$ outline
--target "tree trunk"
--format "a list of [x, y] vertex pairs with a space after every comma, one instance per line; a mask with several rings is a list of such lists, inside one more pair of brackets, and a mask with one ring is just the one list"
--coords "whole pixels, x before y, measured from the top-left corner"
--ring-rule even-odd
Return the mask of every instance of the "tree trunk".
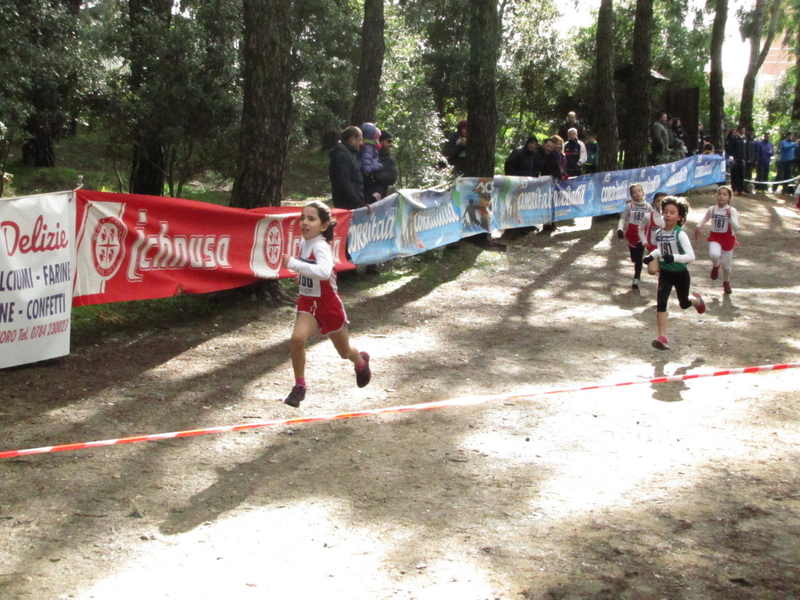
[[287, 155], [292, 113], [291, 74], [291, 3], [283, 0], [243, 0], [244, 29], [243, 99], [242, 126], [240, 149], [240, 167], [234, 183], [231, 199], [231, 206], [245, 208], [268, 206], [280, 206], [284, 169]]
[[649, 133], [652, 114], [651, 105], [651, 44], [653, 24], [653, 0], [637, 0], [635, 18], [633, 46], [633, 70], [631, 82], [631, 90], [632, 110], [630, 116], [632, 134], [625, 155], [625, 168], [636, 168], [646, 166], [647, 162]]
[[470, 0], [470, 18], [469, 35], [470, 47], [468, 95], [468, 139], [465, 175], [473, 177], [493, 177], [495, 169], [495, 155], [497, 124], [496, 93], [496, 67], [498, 51], [499, 29], [496, 0]]
[[148, 140], [144, 136], [140, 136], [140, 140], [134, 143], [133, 164], [130, 185], [130, 193], [157, 196], [163, 195], [165, 180], [166, 156], [164, 145], [156, 139]]
[[767, 0], [756, 0], [753, 15], [750, 43], [750, 54], [747, 73], [744, 78], [740, 108], [740, 116], [739, 123], [749, 128], [753, 125], [753, 111], [756, 80], [758, 73], [766, 58], [776, 34], [781, 1], [773, 0], [769, 5], [769, 22], [763, 45], [761, 43], [767, 8]]
[[[136, 95], [145, 87], [149, 75], [148, 64], [156, 61], [161, 57], [151, 55], [149, 49], [153, 44], [149, 43], [152, 37], [161, 35], [170, 28], [173, 0], [129, 0], [129, 16], [131, 28], [131, 87]], [[129, 189], [131, 193], [159, 196], [163, 195], [166, 167], [166, 153], [163, 143], [159, 140], [160, 132], [150, 124], [156, 120], [150, 115], [144, 115], [136, 125], [134, 140], [133, 156]]]
[[795, 95], [792, 110], [791, 119], [794, 121], [800, 121], [800, 26], [797, 26], [796, 37], [795, 55], [796, 61], [796, 73], [797, 75], [795, 79]]
[[597, 167], [600, 172], [618, 170], [617, 158], [619, 149], [619, 142], [617, 122], [613, 59], [614, 61], [613, 0], [602, 0], [598, 16], [596, 43], [596, 85], [598, 106], [596, 112], [598, 126], [596, 133], [600, 148], [599, 163]]
[[[29, 136], [23, 143], [23, 163], [35, 167], [55, 167], [54, 141], [61, 132], [65, 130], [69, 120], [62, 114], [68, 111], [69, 96], [75, 85], [76, 74], [72, 72], [61, 75], [68, 84], [61, 83], [57, 86], [47, 85], [51, 78], [46, 75], [42, 77], [35, 76], [31, 79], [35, 82], [31, 91], [31, 101], [36, 111], [25, 121], [24, 129]], [[77, 22], [82, 0], [60, 0], [52, 3], [63, 5], [71, 18], [69, 25], [73, 39], [76, 35]], [[38, 29], [30, 34], [37, 39], [37, 43], [44, 47], [51, 47], [55, 43], [46, 29]]]
[[366, 122], [374, 122], [380, 86], [385, 50], [384, 32], [385, 26], [383, 0], [365, 0], [360, 66], [358, 74], [356, 95], [351, 116], [351, 123], [358, 126]]
[[39, 168], [55, 167], [55, 157], [54, 144], [55, 134], [54, 129], [58, 129], [59, 121], [42, 113], [36, 112], [26, 122], [25, 127], [28, 137], [23, 143], [22, 148], [23, 164]]
[[712, 30], [710, 53], [709, 114], [709, 133], [716, 152], [720, 153], [724, 148], [724, 95], [722, 61], [722, 48], [724, 41], [728, 7], [728, 0], [716, 0], [715, 15]]

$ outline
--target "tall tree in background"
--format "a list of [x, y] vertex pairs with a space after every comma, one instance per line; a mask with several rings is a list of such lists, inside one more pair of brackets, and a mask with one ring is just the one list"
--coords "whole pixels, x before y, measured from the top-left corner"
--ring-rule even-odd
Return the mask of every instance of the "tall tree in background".
[[634, 168], [646, 166], [647, 160], [650, 123], [652, 118], [651, 101], [651, 42], [653, 26], [653, 0], [637, 0], [634, 30], [633, 47], [633, 70], [631, 84], [631, 95], [633, 110], [630, 116], [632, 134], [629, 139], [629, 145], [626, 149], [625, 158], [625, 168]]
[[599, 171], [612, 171], [618, 168], [617, 158], [619, 147], [619, 143], [617, 123], [614, 75], [614, 33], [613, 0], [602, 0], [598, 16], [596, 43], [596, 88], [597, 92], [596, 125], [597, 138], [601, 144], [601, 149], [598, 167]]
[[166, 177], [166, 155], [164, 143], [160, 138], [162, 130], [161, 115], [153, 110], [154, 104], [149, 103], [152, 95], [147, 88], [158, 86], [159, 63], [163, 52], [163, 47], [171, 22], [173, 0], [129, 0], [131, 87], [137, 98], [138, 111], [135, 130], [130, 188], [131, 193], [159, 196], [163, 194]]
[[747, 71], [744, 78], [740, 107], [739, 123], [748, 127], [753, 127], [753, 109], [755, 92], [756, 78], [768, 54], [777, 32], [782, 13], [782, 0], [756, 0], [752, 11], [743, 15], [742, 32], [744, 39], [750, 38], [750, 54]]
[[291, 67], [292, 32], [291, 25], [291, 3], [284, 0], [243, 0], [244, 28], [244, 81], [240, 165], [232, 191], [231, 206], [245, 208], [280, 205], [292, 112]]
[[800, 121], [800, 27], [795, 23], [796, 31], [795, 35], [796, 41], [795, 48], [794, 53], [795, 51], [795, 93], [791, 116], [792, 120]]
[[499, 33], [499, 26], [496, 0], [470, 0], [470, 13], [469, 36], [470, 47], [468, 101], [468, 148], [466, 160], [466, 175], [476, 177], [493, 177], [495, 168], [495, 155], [497, 128], [496, 79]]
[[789, 0], [787, 11], [789, 17], [787, 20], [787, 38], [785, 44], [792, 45], [795, 59], [794, 97], [791, 112], [791, 119], [795, 121], [800, 121], [800, 0]]
[[722, 63], [722, 49], [724, 41], [728, 7], [728, 0], [714, 0], [715, 15], [712, 30], [710, 56], [711, 60], [710, 69], [709, 104], [709, 134], [716, 151], [721, 152], [724, 147], [724, 95]]
[[365, 0], [360, 63], [357, 82], [356, 94], [351, 117], [351, 124], [358, 125], [367, 122], [374, 122], [377, 103], [380, 87], [385, 50], [384, 32], [385, 26], [383, 0]]
[[[77, 83], [80, 66], [77, 61], [75, 39], [81, 0], [56, 0], [48, 3], [24, 1], [19, 3], [18, 12], [12, 9], [10, 16], [24, 19], [30, 17], [29, 28], [23, 39], [15, 42], [35, 47], [39, 50], [29, 65], [30, 70], [26, 84], [28, 88], [27, 101], [32, 109], [24, 124], [26, 138], [23, 144], [23, 162], [36, 167], [55, 167], [54, 139], [74, 120], [75, 115], [69, 114], [68, 103]], [[11, 58], [4, 56], [3, 61]]]

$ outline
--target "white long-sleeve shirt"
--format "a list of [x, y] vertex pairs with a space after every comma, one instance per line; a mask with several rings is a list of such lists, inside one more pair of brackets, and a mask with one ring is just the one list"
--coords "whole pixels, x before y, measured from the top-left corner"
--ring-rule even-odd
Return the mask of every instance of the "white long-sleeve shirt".
[[300, 255], [289, 259], [287, 268], [298, 273], [298, 279], [299, 293], [304, 296], [321, 297], [323, 283], [330, 284], [333, 291], [337, 291], [333, 252], [329, 244], [321, 234], [309, 240], [303, 240], [300, 244]]

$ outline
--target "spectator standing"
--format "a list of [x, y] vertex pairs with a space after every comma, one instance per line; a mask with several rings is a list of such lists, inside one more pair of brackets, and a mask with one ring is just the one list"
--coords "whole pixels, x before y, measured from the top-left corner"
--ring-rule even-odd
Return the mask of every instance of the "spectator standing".
[[758, 160], [758, 146], [759, 142], [755, 139], [754, 131], [752, 127], [745, 129], [746, 156], [744, 176], [745, 182], [745, 188], [749, 191], [754, 190], [756, 186], [752, 186], [746, 182], [753, 180], [753, 171]]
[[697, 147], [696, 153], [703, 153], [706, 140], [704, 136], [704, 127], [702, 122], [698, 122], [698, 135], [696, 145], [696, 149]]
[[[794, 140], [796, 144], [795, 153], [795, 169], [794, 174], [800, 174], [800, 136], [795, 131], [794, 136]], [[795, 185], [796, 190], [799, 186]]]
[[770, 140], [770, 134], [765, 132], [761, 141], [756, 142], [756, 170], [757, 174], [756, 178], [758, 182], [764, 182], [756, 185], [757, 190], [766, 192], [768, 188], [767, 182], [769, 181], [770, 166], [772, 158], [774, 155], [774, 147]]
[[672, 146], [677, 159], [682, 159], [687, 156], [690, 145], [688, 142], [688, 137], [682, 126], [681, 119], [678, 117], [673, 117], [672, 122], [672, 131], [673, 135]]
[[746, 156], [746, 139], [744, 133], [744, 127], [740, 125], [739, 127], [730, 131], [727, 137], [725, 147], [726, 154], [731, 161], [731, 187], [736, 195], [741, 195], [745, 192], [744, 185], [745, 166]]
[[534, 135], [528, 137], [524, 145], [512, 151], [507, 158], [504, 165], [504, 174], [509, 176], [536, 177], [540, 176], [544, 154], [539, 146], [537, 137]]
[[587, 134], [586, 141], [586, 145], [587, 157], [584, 163], [584, 173], [589, 174], [596, 173], [599, 160], [600, 147], [598, 142], [597, 142], [594, 134]]
[[568, 176], [573, 177], [580, 176], [582, 172], [582, 167], [586, 160], [587, 156], [586, 148], [584, 144], [577, 136], [577, 129], [573, 127], [568, 130], [568, 138], [563, 148], [563, 153], [566, 159], [566, 169]]
[[[776, 181], [786, 181], [792, 178], [792, 166], [795, 159], [796, 145], [794, 141], [792, 132], [787, 132], [780, 144], [779, 153], [778, 171]], [[782, 193], [788, 193], [788, 183], [782, 183]], [[773, 187], [773, 192], [777, 189], [777, 185]]]
[[394, 140], [391, 134], [384, 131], [379, 137], [380, 147], [378, 156], [382, 168], [373, 174], [373, 178], [374, 186], [373, 191], [378, 193], [382, 199], [388, 195], [389, 187], [395, 184], [398, 177], [396, 163], [392, 153], [394, 146]]
[[341, 139], [332, 150], [330, 154], [329, 173], [332, 191], [332, 200], [334, 207], [352, 210], [365, 206], [364, 195], [364, 181], [358, 159], [358, 154], [362, 141], [362, 133], [359, 127], [349, 126], [342, 132]]
[[560, 164], [555, 152], [555, 143], [552, 138], [548, 138], [544, 142], [542, 146], [544, 154], [541, 171], [542, 176], [550, 176], [560, 181], [566, 173], [561, 171]]
[[465, 173], [467, 146], [468, 123], [466, 119], [462, 119], [457, 125], [457, 129], [448, 139], [445, 145], [444, 152], [445, 157], [453, 169], [455, 175], [460, 176]]
[[667, 130], [667, 113], [660, 113], [654, 120], [651, 126], [650, 135], [651, 139], [652, 161], [655, 164], [661, 164], [668, 162], [669, 144], [669, 138]]
[[585, 139], [584, 129], [577, 120], [575, 112], [571, 111], [568, 114], [565, 122], [561, 124], [558, 130], [558, 136], [563, 140], [568, 139], [568, 133], [569, 129], [574, 128], [576, 129], [578, 139], [582, 141]]

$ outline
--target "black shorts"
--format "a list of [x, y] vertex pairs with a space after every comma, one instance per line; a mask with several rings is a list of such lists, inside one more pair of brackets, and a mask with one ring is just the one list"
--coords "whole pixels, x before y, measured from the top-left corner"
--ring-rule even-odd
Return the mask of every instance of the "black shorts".
[[666, 312], [669, 298], [673, 287], [675, 288], [680, 307], [685, 310], [693, 305], [689, 297], [690, 281], [690, 275], [688, 269], [677, 271], [667, 271], [662, 268], [659, 272], [658, 286], [657, 291], [657, 312]]

